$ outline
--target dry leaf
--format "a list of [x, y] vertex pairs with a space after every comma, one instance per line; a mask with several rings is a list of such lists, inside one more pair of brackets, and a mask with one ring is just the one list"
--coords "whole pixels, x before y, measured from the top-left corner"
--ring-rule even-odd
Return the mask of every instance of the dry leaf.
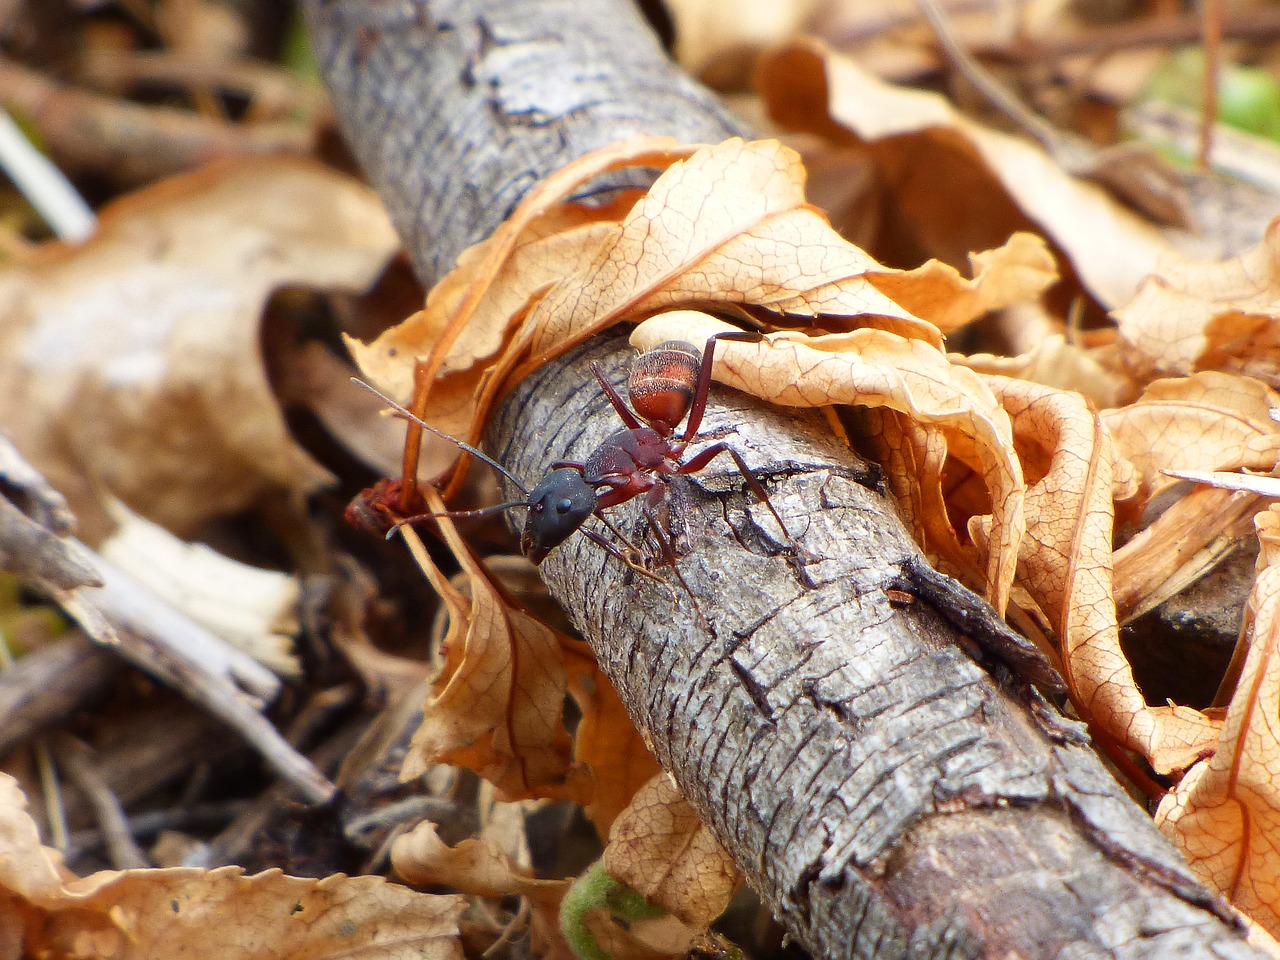
[[[427, 308], [366, 347], [351, 345], [362, 369], [376, 381], [401, 395], [416, 383], [414, 404], [426, 408], [435, 426], [472, 439], [478, 436], [491, 404], [507, 385], [576, 343], [614, 323], [683, 304], [742, 304], [769, 311], [780, 325], [820, 322], [828, 329], [878, 328], [940, 348], [940, 330], [880, 291], [882, 286], [949, 325], [962, 324], [988, 308], [1038, 294], [1054, 277], [1052, 260], [1040, 242], [1028, 236], [1015, 237], [1002, 248], [975, 257], [976, 279], [966, 280], [949, 267], [933, 263], [911, 273], [886, 268], [835, 233], [820, 212], [804, 202], [804, 172], [796, 154], [775, 141], [745, 142], [734, 139], [689, 154], [672, 147], [644, 155], [647, 163], [668, 166], [652, 187], [619, 221], [598, 214], [594, 220], [553, 205], [564, 198], [551, 191], [460, 260], [459, 267], [429, 296]], [[587, 164], [622, 163], [626, 155], [618, 148]]]
[[641, 787], [661, 770], [643, 738], [630, 719], [617, 693], [584, 644], [566, 639], [564, 650], [569, 692], [582, 715], [574, 736], [574, 760], [584, 765], [591, 773], [590, 799], [584, 803], [585, 810], [602, 837], [607, 836], [615, 819]]
[[1047, 332], [1037, 338], [1027, 351], [1017, 356], [1003, 356], [984, 354], [953, 356], [953, 360], [981, 373], [1026, 380], [1059, 390], [1075, 391], [1085, 396], [1098, 408], [1116, 407], [1133, 394], [1130, 380], [1104, 365], [1094, 351], [1072, 342], [1063, 333]]
[[[1148, 708], [1120, 646], [1112, 577], [1113, 487], [1111, 442], [1097, 415], [1079, 395], [1007, 378], [987, 377], [987, 381], [1011, 419], [1021, 462], [1039, 464], [1039, 478], [1031, 484], [1026, 500], [1027, 536], [1022, 540], [1018, 580], [1048, 617], [1063, 645], [1063, 660], [1069, 688], [1078, 707], [1115, 741], [1146, 756], [1160, 772], [1187, 768], [1216, 732], [1216, 727], [1198, 712], [1183, 707]], [[984, 524], [970, 524], [976, 540], [985, 541]]]
[[306, 956], [376, 960], [462, 960], [457, 923], [464, 905], [458, 898], [419, 894], [378, 877], [348, 877], [338, 874], [321, 879], [289, 877], [276, 870], [245, 877], [237, 866], [208, 871], [192, 868], [127, 871], [112, 875], [98, 874], [66, 885], [65, 903], [48, 911], [41, 928], [29, 941], [30, 954], [101, 960], [178, 956], [197, 958]]
[[[395, 397], [406, 398], [414, 390], [414, 411], [450, 434], [477, 439], [467, 431], [475, 393], [489, 365], [479, 362], [495, 353], [510, 337], [510, 326], [546, 285], [580, 265], [609, 233], [609, 223], [621, 215], [616, 205], [626, 203], [632, 196], [620, 197], [616, 204], [593, 210], [566, 205], [565, 200], [584, 183], [606, 172], [626, 166], [664, 166], [694, 149], [675, 145], [669, 138], [648, 137], [611, 145], [584, 156], [561, 168], [530, 191], [512, 214], [491, 236], [463, 252], [455, 268], [430, 291], [425, 308], [385, 333], [369, 346], [349, 338], [348, 346], [364, 374]], [[439, 461], [450, 463], [458, 454], [436, 444]]]
[[463, 840], [451, 848], [439, 838], [435, 823], [423, 822], [394, 842], [391, 852], [392, 865], [400, 877], [414, 885], [441, 885], [457, 889], [468, 895], [495, 898], [519, 896], [529, 900], [528, 932], [535, 956], [549, 960], [575, 960], [561, 934], [558, 920], [561, 901], [571, 884], [572, 880], [544, 880], [533, 877], [530, 869], [522, 864], [527, 855], [524, 839], [525, 821], [518, 808], [523, 804], [499, 804], [500, 819], [508, 819], [513, 830], [506, 832], [506, 839], [523, 849], [524, 857], [518, 859], [507, 851], [514, 844], [496, 839], [495, 817], [486, 818], [482, 836]]
[[[470, 598], [442, 576], [409, 530], [405, 533], [412, 552], [444, 600], [449, 613], [448, 633], [442, 644], [444, 662], [425, 703], [423, 720], [414, 737], [401, 774], [405, 780], [419, 775], [436, 762], [465, 765], [493, 783], [508, 798], [545, 796], [568, 797], [581, 801], [603, 835], [637, 789], [659, 768], [586, 646], [550, 628], [513, 604], [490, 580], [446, 518], [440, 528], [469, 585]], [[572, 766], [562, 712], [566, 692], [572, 697], [581, 714], [572, 745]], [[433, 489], [427, 498], [442, 507]]]
[[482, 839], [465, 839], [452, 848], [439, 839], [436, 824], [424, 820], [392, 844], [391, 862], [397, 874], [408, 883], [419, 886], [441, 885], [455, 888], [467, 894], [495, 898], [516, 895], [554, 904], [562, 898], [570, 883], [566, 880], [541, 880], [533, 877], [493, 843]]
[[1162, 829], [1181, 850], [1197, 875], [1274, 936], [1280, 933], [1280, 884], [1275, 871], [1280, 858], [1280, 733], [1275, 722], [1280, 709], [1280, 559], [1280, 507], [1273, 506], [1255, 519], [1261, 546], [1258, 575], [1249, 604], [1252, 618], [1248, 655], [1213, 756], [1194, 767], [1161, 804], [1156, 818]]
[[526, 321], [533, 358], [525, 365], [528, 369], [621, 319], [685, 305], [713, 302], [757, 305], [787, 318], [848, 318], [848, 326], [883, 325], [900, 333], [940, 344], [939, 331], [878, 292], [865, 274], [883, 268], [867, 254], [838, 236], [820, 212], [804, 203], [804, 172], [798, 154], [775, 141], [745, 142], [733, 139], [700, 150], [687, 160], [669, 167], [582, 271], [557, 283], [533, 306]]
[[643, 895], [648, 902], [660, 906], [693, 928], [705, 928], [725, 910], [741, 876], [731, 858], [698, 817], [666, 773], [658, 773], [637, 794], [615, 822], [604, 855], [604, 867], [613, 878]]
[[[450, 623], [443, 650], [444, 661], [423, 709], [423, 721], [415, 733], [401, 772], [402, 780], [416, 778], [437, 762], [466, 766], [493, 783], [508, 798], [569, 795], [570, 738], [562, 723], [566, 681], [557, 633], [527, 613], [512, 606], [495, 587], [447, 518], [440, 518], [440, 530], [470, 583], [470, 598], [460, 592], [440, 573], [411, 528], [400, 528], [411, 552], [449, 609]], [[427, 502], [435, 512], [445, 510], [436, 491], [427, 488]]]
[[953, 267], [933, 259], [915, 270], [869, 272], [868, 277], [876, 288], [917, 316], [931, 322], [946, 335], [988, 312], [1022, 302], [1035, 300], [1059, 278], [1056, 263], [1042, 238], [1028, 233], [1014, 233], [1002, 247], [970, 255], [974, 279], [964, 280]]
[[1150, 366], [1165, 373], [1184, 374], [1206, 369], [1227, 370], [1259, 378], [1274, 386], [1280, 386], [1280, 336], [1277, 332], [1280, 292], [1280, 219], [1271, 223], [1261, 244], [1242, 256], [1222, 263], [1205, 264], [1170, 255], [1163, 257], [1132, 299], [1114, 313], [1122, 337]]
[[[987, 573], [989, 598], [1003, 611], [1014, 575], [1023, 526], [1024, 485], [1021, 467], [1014, 453], [1013, 435], [1007, 415], [978, 375], [950, 363], [940, 351], [922, 340], [909, 340], [883, 330], [865, 329], [810, 338], [790, 331], [774, 334], [766, 344], [727, 343], [718, 351], [714, 377], [724, 383], [783, 406], [822, 406], [844, 404], [888, 408], [909, 415], [916, 423], [970, 443], [994, 505], [993, 526], [997, 548], [990, 551]], [[701, 342], [713, 333], [731, 327], [712, 317], [685, 311], [658, 315], [637, 328], [631, 341], [642, 350], [673, 337]]]
[[1158, 230], [1119, 204], [1098, 186], [1070, 176], [1037, 145], [988, 128], [961, 115], [939, 94], [894, 86], [880, 81], [843, 56], [810, 41], [794, 42], [762, 60], [756, 80], [775, 120], [792, 127], [847, 140], [852, 135], [868, 144], [906, 220], [925, 237], [926, 246], [950, 262], [959, 262], [968, 250], [982, 247], [1033, 222], [1066, 252], [1083, 284], [1103, 303], [1112, 307], [1127, 300], [1161, 255], [1173, 250]]
[[[866, 408], [858, 411], [859, 432], [867, 441], [870, 453], [882, 466], [886, 480], [904, 521], [912, 530], [917, 540], [936, 556], [945, 556], [954, 568], [967, 571], [976, 566], [974, 558], [967, 556], [952, 525], [942, 486], [943, 471], [948, 455], [947, 438], [941, 433], [914, 421], [911, 416], [889, 408]], [[978, 573], [972, 577], [973, 586], [980, 586], [983, 577]]]
[[1102, 417], [1120, 453], [1139, 470], [1147, 499], [1177, 481], [1159, 471], [1192, 469], [1229, 471], [1240, 469], [1269, 470], [1275, 466], [1280, 447], [1280, 429], [1270, 415], [1273, 408], [1280, 407], [1280, 395], [1259, 381], [1249, 378], [1207, 371], [1188, 378], [1160, 380], [1150, 384], [1139, 399], [1126, 407], [1105, 412]]
[[751, 65], [759, 51], [797, 34], [823, 5], [819, 0], [670, 0], [666, 6], [674, 22], [675, 34], [675, 59], [686, 71], [714, 87], [737, 86], [749, 77]]
[[583, 925], [592, 933], [603, 956], [616, 960], [680, 960], [696, 954], [695, 948], [698, 932], [669, 913], [654, 917], [641, 917], [624, 921], [605, 908], [588, 910], [582, 920]]
[[28, 458], [69, 498], [90, 539], [100, 538], [111, 526], [98, 506], [98, 487], [110, 491], [139, 513], [179, 534], [249, 504], [270, 490], [286, 490], [299, 497], [329, 477], [292, 439], [268, 383], [260, 354], [260, 317], [268, 296], [282, 286], [301, 284], [358, 291], [371, 283], [399, 244], [375, 194], [354, 181], [307, 160], [261, 157], [212, 167], [142, 191], [104, 208], [96, 235], [78, 248], [49, 243], [27, 262], [0, 270], [0, 423]]
[[[503, 267], [501, 282], [490, 286], [469, 317], [466, 332], [441, 361], [440, 378], [430, 391], [429, 422], [450, 435], [464, 436], [471, 427], [475, 394], [488, 363], [510, 333], [508, 326], [522, 316], [524, 306], [550, 283], [577, 268], [584, 257], [608, 235], [610, 224], [593, 222], [564, 232], [520, 237]], [[368, 346], [348, 337], [347, 343], [366, 377], [393, 396], [408, 399], [413, 392], [415, 356], [442, 342], [440, 326], [450, 320], [468, 292], [473, 270], [483, 265], [486, 244], [465, 251], [456, 268], [429, 294], [427, 307], [389, 330]], [[458, 448], [430, 434], [423, 439], [426, 450], [423, 474], [438, 477], [458, 456]]]
[[46, 956], [90, 960], [128, 960], [160, 956], [273, 958], [278, 956], [345, 957], [390, 960], [427, 957], [433, 960], [461, 960], [457, 921], [464, 906], [460, 898], [422, 895], [376, 877], [294, 878], [275, 871], [245, 877], [237, 866], [208, 871], [192, 868], [101, 872], [82, 879], [65, 877], [50, 852], [40, 846], [36, 825], [25, 812], [25, 800], [14, 779], [0, 773], [0, 901], [6, 905], [0, 925], [0, 950], [21, 946], [0, 956]]

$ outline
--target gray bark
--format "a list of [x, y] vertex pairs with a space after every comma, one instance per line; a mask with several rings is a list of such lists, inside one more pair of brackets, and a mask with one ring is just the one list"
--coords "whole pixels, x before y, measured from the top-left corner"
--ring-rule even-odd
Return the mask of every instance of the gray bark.
[[[688, 594], [668, 569], [662, 582], [636, 574], [578, 535], [542, 564], [546, 582], [588, 641], [660, 760], [789, 931], [818, 957], [1251, 957], [1257, 955], [1086, 746], [1052, 733], [967, 653], [973, 646], [924, 600], [896, 606], [887, 593], [916, 549], [866, 468], [830, 440], [822, 423], [718, 390], [706, 427], [723, 429], [767, 484], [791, 535], [785, 538], [726, 462], [673, 485], [670, 514]], [[589, 149], [640, 132], [711, 142], [740, 130], [715, 100], [672, 67], [627, 2], [419, 0], [388, 4], [311, 1], [309, 13], [322, 64], [348, 138], [393, 211], [423, 281], [435, 282], [465, 246], [485, 236], [538, 178]], [[517, 475], [532, 481], [556, 458], [582, 458], [619, 425], [584, 364], [594, 356], [620, 382], [632, 354], [621, 339], [605, 337], [529, 376], [502, 405], [488, 435], [492, 447]], [[614, 511], [620, 523], [639, 531], [634, 502]]]

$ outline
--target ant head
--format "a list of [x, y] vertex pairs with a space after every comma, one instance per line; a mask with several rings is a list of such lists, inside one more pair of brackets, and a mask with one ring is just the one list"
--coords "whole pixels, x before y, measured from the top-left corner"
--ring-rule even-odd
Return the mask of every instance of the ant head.
[[702, 357], [700, 351], [692, 344], [682, 341], [667, 341], [644, 353], [635, 361], [628, 382], [628, 392], [633, 407], [637, 415], [661, 434], [668, 435], [685, 417], [694, 396]]
[[540, 564], [550, 551], [565, 540], [584, 523], [596, 508], [596, 494], [578, 471], [568, 468], [560, 468], [548, 473], [529, 495], [529, 509], [521, 540], [521, 549], [525, 556], [535, 564]]

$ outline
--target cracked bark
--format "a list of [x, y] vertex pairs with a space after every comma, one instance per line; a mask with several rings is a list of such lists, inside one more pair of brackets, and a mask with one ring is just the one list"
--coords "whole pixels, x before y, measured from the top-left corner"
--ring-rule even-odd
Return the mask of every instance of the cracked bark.
[[[901, 581], [899, 562], [917, 551], [866, 469], [832, 441], [820, 422], [718, 390], [708, 416], [764, 478], [793, 538], [783, 539], [766, 511], [744, 494], [737, 474], [718, 465], [674, 485], [671, 513], [684, 579], [695, 597], [632, 573], [580, 536], [569, 539], [541, 568], [550, 588], [590, 643], [658, 758], [790, 932], [818, 957], [1258, 957], [1085, 745], [1056, 741], [966, 651], [971, 645], [923, 601], [894, 606], [884, 591]], [[589, 149], [641, 132], [707, 143], [744, 130], [714, 98], [672, 67], [628, 2], [403, 0], [395, 3], [309, 0], [307, 15], [346, 136], [388, 203], [424, 283], [437, 281], [463, 248], [491, 231], [538, 178]], [[612, 337], [591, 342], [525, 380], [502, 405], [488, 435], [492, 449], [519, 476], [532, 480], [557, 458], [582, 458], [619, 424], [585, 366], [596, 357], [619, 383], [632, 354], [622, 338]], [[622, 524], [637, 523], [633, 503], [614, 511]]]

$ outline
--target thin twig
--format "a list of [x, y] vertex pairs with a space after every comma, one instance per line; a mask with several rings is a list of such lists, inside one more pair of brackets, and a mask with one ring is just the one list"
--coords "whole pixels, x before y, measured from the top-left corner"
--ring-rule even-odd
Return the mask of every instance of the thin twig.
[[[43, 739], [37, 739], [32, 746], [41, 784], [52, 845], [61, 850], [67, 850], [69, 832], [54, 762], [47, 745]], [[0, 631], [0, 673], [8, 673], [15, 665], [6, 632]]]
[[303, 80], [287, 69], [247, 58], [220, 60], [186, 57], [167, 51], [124, 52], [120, 51], [97, 51], [85, 55], [81, 76], [86, 82], [110, 89], [122, 83], [145, 83], [184, 87], [202, 86], [242, 96], [250, 100], [251, 123], [288, 119], [291, 115], [317, 119], [328, 108], [320, 88]]
[[0, 677], [0, 756], [23, 745], [32, 738], [49, 729], [65, 722], [68, 717], [105, 692], [124, 665], [118, 657], [88, 640], [81, 631], [73, 629], [64, 636], [42, 645], [23, 656], [11, 670], [3, 671]]
[[146, 106], [61, 85], [7, 58], [0, 57], [0, 106], [29, 116], [41, 131], [51, 155], [68, 171], [90, 170], [124, 183], [144, 182], [198, 167], [214, 159], [266, 153], [311, 154], [316, 134], [315, 125], [290, 121], [256, 124], [229, 123], [162, 106]]
[[55, 749], [58, 761], [71, 780], [85, 795], [93, 809], [112, 864], [117, 869], [139, 869], [149, 867], [150, 863], [131, 835], [128, 822], [121, 804], [97, 769], [90, 756], [89, 748], [81, 741], [65, 733], [55, 739]]
[[1178, 226], [1187, 226], [1191, 219], [1183, 178], [1169, 163], [1147, 146], [1140, 144], [1124, 144], [1101, 149], [1077, 134], [1056, 127], [1025, 106], [1013, 92], [985, 69], [958, 40], [937, 0], [918, 0], [918, 6], [930, 24], [940, 45], [959, 71], [988, 101], [1036, 140], [1057, 164], [1074, 176], [1089, 179], [1108, 189], [1113, 196], [1156, 221]]
[[[1201, 14], [1151, 19], [1072, 34], [1020, 39], [1015, 45], [977, 41], [968, 46], [974, 54], [1025, 63], [1053, 61], [1074, 56], [1104, 54], [1121, 50], [1152, 47], [1171, 47], [1197, 42], [1202, 38], [1203, 24]], [[1218, 18], [1224, 39], [1266, 42], [1280, 37], [1280, 8], [1271, 6], [1229, 11]]]
[[1062, 149], [1062, 133], [1025, 106], [1006, 86], [995, 79], [965, 48], [956, 37], [948, 19], [935, 0], [917, 0], [918, 7], [934, 32], [937, 41], [949, 58], [978, 92], [1007, 117], [1034, 137], [1048, 151], [1056, 156]]
[[92, 235], [96, 226], [96, 218], [92, 210], [58, 168], [33, 146], [6, 110], [0, 109], [0, 165], [13, 183], [59, 239], [73, 243], [82, 242]]
[[[238, 816], [248, 807], [250, 800], [233, 800], [219, 803], [207, 803], [150, 812], [127, 817], [125, 825], [130, 837], [141, 838], [154, 836], [166, 830], [182, 830], [194, 828], [222, 826]], [[70, 836], [68, 854], [70, 858], [95, 850], [106, 842], [101, 828], [74, 831]]]
[[260, 705], [279, 690], [279, 681], [261, 666], [155, 596], [104, 560], [98, 559], [105, 585], [99, 589], [61, 592], [56, 599], [96, 641], [113, 646], [126, 659], [181, 691], [183, 695], [235, 728], [285, 781], [310, 803], [324, 803], [336, 789], [303, 755], [296, 751], [259, 711]]
[[51, 845], [60, 850], [67, 850], [69, 842], [69, 831], [54, 761], [46, 742], [42, 738], [33, 744], [33, 748], [45, 803], [46, 815], [49, 824]]
[[1223, 10], [1221, 0], [1202, 0], [1204, 73], [1203, 80], [1203, 107], [1200, 122], [1197, 165], [1201, 171], [1208, 171], [1211, 166], [1214, 127], [1217, 121], [1219, 92]]

